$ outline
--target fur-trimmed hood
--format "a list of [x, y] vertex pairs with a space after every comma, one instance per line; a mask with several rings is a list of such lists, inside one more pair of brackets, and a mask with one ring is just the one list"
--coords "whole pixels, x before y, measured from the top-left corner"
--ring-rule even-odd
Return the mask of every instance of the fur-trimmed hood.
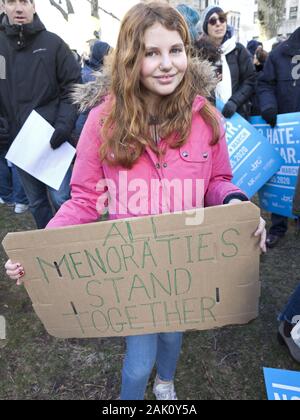
[[[74, 103], [79, 107], [79, 111], [83, 112], [93, 108], [98, 105], [103, 97], [109, 92], [110, 84], [109, 67], [105, 66], [101, 72], [94, 72], [95, 79], [94, 81], [81, 85], [75, 85], [72, 92], [72, 98]], [[191, 67], [192, 65], [193, 83], [196, 94], [207, 98], [211, 97], [212, 93], [215, 89], [218, 82], [215, 75], [214, 67], [208, 62], [196, 57], [192, 59]]]

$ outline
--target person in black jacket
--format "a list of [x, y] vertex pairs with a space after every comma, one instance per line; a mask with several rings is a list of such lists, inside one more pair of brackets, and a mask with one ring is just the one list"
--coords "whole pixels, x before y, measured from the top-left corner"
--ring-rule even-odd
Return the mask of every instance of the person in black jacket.
[[231, 118], [235, 112], [240, 113], [243, 117], [248, 118], [250, 114], [250, 99], [254, 93], [255, 85], [255, 75], [254, 66], [250, 55], [246, 49], [242, 44], [236, 42], [232, 28], [227, 25], [227, 16], [220, 7], [210, 6], [201, 14], [200, 31], [207, 36], [209, 39], [221, 52], [222, 80], [218, 83], [216, 91], [216, 98], [221, 100], [225, 104], [222, 113], [225, 118]]
[[[52, 148], [57, 149], [65, 142], [71, 139], [71, 135], [77, 115], [77, 109], [71, 102], [69, 95], [73, 84], [81, 82], [80, 68], [72, 53], [63, 40], [56, 35], [47, 31], [35, 11], [35, 5], [33, 0], [5, 0], [4, 5], [5, 14], [0, 16], [0, 56], [3, 60], [5, 77], [0, 79], [0, 117], [7, 121], [8, 135], [0, 140], [2, 148], [8, 149], [31, 112], [35, 110], [53, 126], [55, 130], [50, 142]], [[53, 216], [52, 205], [56, 211], [69, 197], [69, 184], [71, 172], [68, 173], [59, 191], [53, 190], [23, 171], [18, 169], [20, 177], [29, 201], [30, 209], [35, 219], [38, 228], [44, 228]], [[51, 198], [51, 204], [48, 197], [48, 193]]]
[[[258, 80], [258, 94], [262, 117], [271, 127], [275, 127], [277, 123], [277, 114], [300, 112], [300, 28], [298, 28], [291, 36], [288, 40], [283, 42], [274, 49], [270, 54], [265, 64], [264, 69]], [[275, 247], [281, 238], [286, 234], [288, 227], [288, 218], [274, 214], [272, 216], [272, 225], [269, 231], [267, 242], [269, 248]]]

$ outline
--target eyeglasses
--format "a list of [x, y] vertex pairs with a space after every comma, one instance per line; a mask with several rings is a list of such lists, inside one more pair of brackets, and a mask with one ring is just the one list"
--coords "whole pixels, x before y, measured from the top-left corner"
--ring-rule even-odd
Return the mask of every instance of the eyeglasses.
[[214, 26], [216, 25], [218, 21], [222, 24], [228, 21], [227, 20], [225, 17], [220, 17], [216, 18], [215, 17], [211, 18], [208, 22], [210, 25]]

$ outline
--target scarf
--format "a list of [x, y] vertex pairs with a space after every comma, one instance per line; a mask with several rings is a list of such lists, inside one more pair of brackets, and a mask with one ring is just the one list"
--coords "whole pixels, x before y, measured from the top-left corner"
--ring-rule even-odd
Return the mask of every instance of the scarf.
[[236, 47], [236, 42], [235, 37], [231, 37], [224, 42], [221, 46], [221, 51], [222, 73], [222, 81], [217, 84], [216, 91], [216, 98], [221, 100], [225, 105], [232, 96], [232, 83], [230, 69], [225, 56], [232, 52]]

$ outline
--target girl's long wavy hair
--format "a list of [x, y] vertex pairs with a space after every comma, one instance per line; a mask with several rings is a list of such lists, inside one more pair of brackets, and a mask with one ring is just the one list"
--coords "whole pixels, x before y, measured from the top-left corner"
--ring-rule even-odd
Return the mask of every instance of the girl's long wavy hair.
[[[130, 170], [144, 151], [146, 146], [150, 146], [156, 153], [160, 153], [158, 148], [151, 139], [149, 127], [149, 114], [147, 110], [146, 96], [140, 81], [141, 64], [145, 54], [144, 35], [146, 30], [158, 22], [168, 30], [179, 32], [184, 44], [188, 59], [188, 67], [185, 75], [181, 83], [172, 94], [161, 98], [157, 111], [160, 125], [159, 131], [161, 136], [171, 138], [169, 147], [176, 149], [184, 145], [190, 132], [192, 119], [192, 106], [197, 93], [193, 81], [194, 77], [191, 62], [191, 42], [187, 25], [183, 17], [174, 8], [162, 3], [153, 2], [148, 4], [138, 4], [129, 10], [122, 23], [116, 48], [113, 53], [110, 70], [111, 82], [109, 99], [103, 112], [108, 115], [103, 119], [103, 126], [101, 130], [103, 141], [100, 150], [100, 158], [112, 165], [119, 165]], [[220, 123], [215, 109], [207, 102], [201, 110], [200, 113], [205, 122], [212, 127], [212, 144], [217, 144], [220, 134]]]

